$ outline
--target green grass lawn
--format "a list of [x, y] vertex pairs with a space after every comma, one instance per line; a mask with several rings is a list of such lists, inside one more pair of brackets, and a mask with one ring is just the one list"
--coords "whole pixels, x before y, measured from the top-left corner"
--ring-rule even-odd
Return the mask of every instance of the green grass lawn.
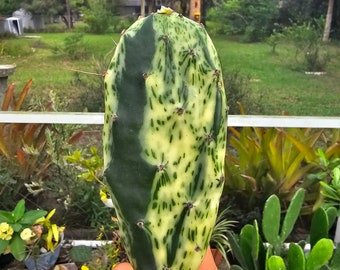
[[[37, 89], [54, 88], [63, 91], [68, 87], [73, 74], [72, 68], [87, 71], [92, 71], [90, 63], [93, 60], [91, 56], [90, 59], [73, 61], [66, 58], [57, 56], [52, 52], [51, 47], [58, 45], [62, 45], [65, 38], [71, 34], [38, 34], [39, 39], [28, 39], [22, 38], [5, 41], [5, 46], [9, 46], [20, 47], [22, 53], [11, 57], [1, 56], [1, 62], [12, 63], [16, 64], [16, 70], [14, 75], [10, 77], [9, 81], [14, 82], [19, 86], [23, 85], [28, 79], [32, 78]], [[84, 38], [88, 48], [95, 57], [98, 58], [112, 50], [113, 44], [112, 38], [118, 39], [118, 36], [100, 35], [97, 36], [87, 35]]]
[[[329, 45], [332, 60], [327, 69], [327, 74], [322, 76], [305, 75], [303, 71], [296, 69], [295, 52], [294, 48], [287, 45], [278, 45], [276, 54], [271, 53], [271, 49], [266, 43], [247, 44], [229, 40], [220, 36], [214, 36], [213, 40], [219, 53], [225, 74], [237, 71], [244, 76], [249, 76], [249, 96], [261, 104], [263, 114], [272, 115], [279, 115], [284, 111], [291, 115], [340, 116], [340, 46]], [[9, 78], [9, 82], [14, 82], [18, 92], [31, 77], [33, 81], [32, 93], [38, 96], [47, 96], [51, 89], [58, 95], [67, 100], [76, 98], [80, 91], [73, 83], [74, 75], [74, 70], [80, 70], [86, 72], [100, 73], [105, 71], [105, 68], [113, 54], [114, 45], [119, 39], [119, 34], [95, 35], [84, 34], [84, 43], [92, 56], [82, 60], [72, 60], [56, 55], [52, 52], [51, 47], [63, 44], [64, 39], [73, 33], [37, 34], [41, 38], [35, 39], [20, 38], [0, 41], [0, 64], [16, 64], [17, 68], [14, 75]], [[102, 70], [98, 70], [98, 62], [100, 62]], [[249, 115], [257, 112], [248, 111]], [[89, 77], [94, 75], [84, 75]]]
[[283, 46], [278, 46], [276, 54], [273, 54], [270, 47], [266, 44], [246, 44], [228, 41], [218, 37], [213, 39], [220, 56], [225, 72], [237, 70], [241, 73], [250, 77], [250, 86], [252, 92], [250, 95], [260, 100], [266, 114], [280, 114], [284, 111], [292, 115], [315, 115], [340, 116], [340, 48], [330, 46], [332, 60], [328, 67], [327, 74], [322, 76], [310, 75], [305, 75], [303, 71], [294, 69], [296, 65], [295, 54], [294, 48], [287, 45]]

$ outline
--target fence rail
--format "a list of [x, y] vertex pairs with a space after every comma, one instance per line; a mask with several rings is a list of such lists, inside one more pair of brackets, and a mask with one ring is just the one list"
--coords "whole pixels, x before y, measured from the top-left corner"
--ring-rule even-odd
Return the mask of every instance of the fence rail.
[[[295, 127], [306, 128], [340, 128], [340, 117], [329, 117], [307, 116], [280, 116], [248, 115], [228, 115], [228, 126], [239, 127], [276, 127], [291, 128]], [[61, 112], [12, 112], [4, 111], [0, 113], [0, 123], [36, 123], [59, 124], [77, 124], [100, 125], [104, 124], [104, 113]]]

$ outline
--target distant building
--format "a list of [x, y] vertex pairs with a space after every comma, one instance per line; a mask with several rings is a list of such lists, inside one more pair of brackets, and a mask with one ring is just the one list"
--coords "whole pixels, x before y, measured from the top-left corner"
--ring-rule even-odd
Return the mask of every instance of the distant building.
[[140, 0], [128, 0], [125, 5], [123, 9], [124, 15], [139, 14], [140, 14]]
[[11, 33], [17, 35], [22, 35], [23, 33], [23, 29], [22, 22], [20, 18], [12, 17], [0, 17], [0, 33]]
[[21, 8], [21, 9], [15, 11], [12, 15], [13, 17], [20, 18], [22, 22], [22, 25], [24, 29], [39, 30], [44, 29], [45, 25], [44, 20], [44, 16], [40, 15], [32, 14], [32, 13]]

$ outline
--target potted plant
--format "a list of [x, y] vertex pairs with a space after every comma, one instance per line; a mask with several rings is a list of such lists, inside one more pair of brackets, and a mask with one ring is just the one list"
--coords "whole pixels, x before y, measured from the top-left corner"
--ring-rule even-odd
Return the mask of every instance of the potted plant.
[[7, 254], [11, 253], [16, 260], [23, 261], [28, 269], [34, 269], [45, 270], [49, 269], [53, 266], [59, 255], [63, 234], [64, 227], [60, 227], [50, 221], [56, 210], [54, 209], [48, 213], [44, 210], [30, 210], [26, 211], [25, 200], [23, 199], [18, 202], [13, 211], [8, 211], [0, 210], [0, 254]]
[[[199, 270], [216, 270], [218, 269], [215, 262], [214, 257], [210, 248], [208, 248], [206, 253], [198, 269]], [[134, 270], [134, 269], [131, 264], [127, 262], [122, 262], [124, 263], [120, 263], [112, 268], [112, 270]]]
[[[156, 12], [137, 21], [124, 32], [116, 47], [114, 55], [105, 76], [105, 118], [103, 130], [104, 178], [111, 192], [112, 201], [117, 214], [119, 230], [130, 261], [135, 270], [176, 269], [197, 270], [208, 252], [210, 240], [217, 216], [220, 199], [225, 179], [224, 172], [224, 163], [226, 148], [226, 133], [227, 111], [225, 92], [223, 84], [222, 68], [216, 49], [204, 28], [199, 24], [168, 8], [163, 7]], [[216, 269], [216, 265], [212, 264], [209, 269]]]

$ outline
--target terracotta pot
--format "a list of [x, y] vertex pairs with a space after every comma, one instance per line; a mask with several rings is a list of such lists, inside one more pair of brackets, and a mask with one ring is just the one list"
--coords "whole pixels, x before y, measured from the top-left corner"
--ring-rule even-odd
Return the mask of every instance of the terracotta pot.
[[133, 270], [133, 269], [130, 263], [124, 262], [125, 263], [121, 263], [116, 266], [113, 268], [111, 269], [114, 270]]
[[211, 251], [213, 257], [216, 265], [218, 266], [223, 262], [223, 258], [224, 259], [222, 254], [218, 249], [212, 248]]
[[210, 247], [208, 247], [206, 254], [198, 270], [218, 270], [216, 264]]
[[[217, 270], [217, 267], [215, 263], [213, 255], [211, 251], [210, 247], [209, 247], [205, 256], [198, 270]], [[133, 270], [131, 264], [127, 263], [120, 263], [115, 267], [111, 270]]]

